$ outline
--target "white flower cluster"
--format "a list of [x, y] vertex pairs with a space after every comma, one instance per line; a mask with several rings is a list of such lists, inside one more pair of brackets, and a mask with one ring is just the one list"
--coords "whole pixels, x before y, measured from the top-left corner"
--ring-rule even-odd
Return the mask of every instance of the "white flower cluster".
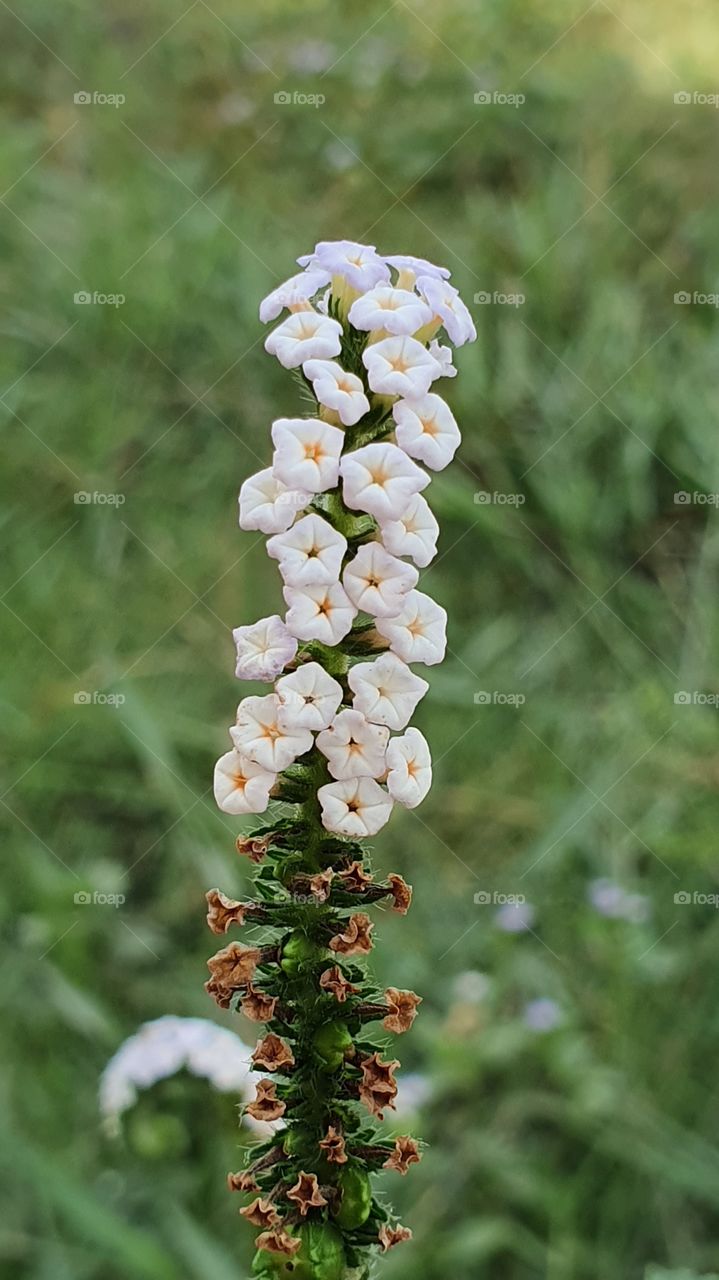
[[[446, 611], [418, 588], [418, 574], [435, 556], [439, 527], [422, 492], [455, 455], [461, 435], [448, 404], [430, 388], [440, 377], [455, 376], [451, 350], [436, 338], [441, 328], [456, 347], [476, 338], [473, 322], [444, 268], [409, 256], [379, 257], [374, 247], [341, 241], [319, 243], [312, 254], [298, 260], [304, 270], [273, 291], [260, 305], [260, 320], [269, 322], [290, 311], [266, 339], [265, 346], [286, 368], [298, 370], [315, 399], [316, 416], [278, 419], [272, 426], [273, 464], [243, 483], [239, 499], [241, 528], [269, 534], [267, 551], [278, 563], [287, 608], [284, 618], [276, 614], [235, 630], [238, 678], [275, 683], [272, 694], [243, 698], [229, 733], [234, 747], [215, 766], [215, 795], [220, 809], [233, 814], [265, 812], [279, 774], [315, 746], [325, 757], [333, 781], [317, 789], [326, 830], [354, 838], [374, 835], [387, 821], [395, 801], [413, 808], [425, 797], [431, 782], [431, 758], [423, 735], [407, 723], [429, 685], [409, 665], [440, 663], [446, 650]], [[350, 633], [369, 635], [360, 615], [371, 618], [368, 651], [381, 651], [371, 660], [348, 660], [341, 647]], [[328, 661], [327, 649], [338, 649], [340, 662]]]

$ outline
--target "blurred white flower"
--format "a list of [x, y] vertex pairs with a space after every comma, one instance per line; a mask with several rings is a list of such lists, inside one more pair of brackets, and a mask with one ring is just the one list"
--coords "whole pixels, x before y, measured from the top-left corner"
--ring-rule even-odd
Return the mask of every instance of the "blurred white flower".
[[369, 722], [361, 712], [353, 709], [344, 709], [337, 714], [329, 726], [317, 735], [316, 744], [327, 759], [329, 772], [337, 781], [362, 777], [380, 777], [386, 772], [385, 753], [390, 731], [386, 728]]
[[430, 751], [426, 740], [419, 730], [411, 726], [401, 737], [392, 738], [387, 748], [386, 759], [388, 768], [387, 781], [387, 790], [394, 800], [409, 808], [414, 808], [419, 805], [429, 791], [432, 781], [432, 771]]
[[318, 662], [309, 662], [302, 665], [294, 672], [279, 679], [276, 685], [278, 704], [277, 717], [281, 727], [301, 728], [317, 732], [328, 727], [335, 715], [342, 700], [343, 692], [342, 687]]
[[[401, 730], [406, 726], [417, 705], [429, 687], [427, 681], [414, 674], [406, 664], [392, 652], [387, 652], [370, 662], [361, 662], [352, 666], [348, 674], [348, 683], [354, 694], [353, 707], [373, 723], [384, 725], [393, 730]], [[395, 746], [399, 740], [393, 738], [392, 742]], [[388, 755], [387, 766], [392, 767]], [[423, 742], [422, 734], [417, 736]]]
[[271, 615], [254, 623], [233, 629], [233, 637], [237, 650], [236, 676], [241, 679], [264, 681], [273, 681], [295, 657], [298, 646], [296, 638], [290, 633], [279, 615]]
[[347, 240], [318, 242], [312, 254], [298, 258], [298, 263], [303, 266], [322, 269], [332, 276], [341, 276], [354, 291], [363, 292], [390, 278], [389, 268], [378, 255], [374, 246], [368, 246]]
[[303, 367], [303, 372], [312, 383], [315, 396], [320, 404], [338, 413], [341, 422], [346, 426], [353, 426], [369, 411], [370, 405], [361, 379], [355, 375], [344, 371], [336, 362], [327, 360], [308, 360]]
[[396, 519], [384, 521], [380, 526], [380, 534], [383, 544], [395, 556], [410, 556], [419, 567], [426, 567], [436, 555], [439, 526], [423, 494], [416, 494], [409, 498], [402, 514]]
[[523, 1019], [526, 1025], [533, 1031], [539, 1033], [545, 1033], [555, 1029], [565, 1020], [560, 1006], [550, 998], [543, 997], [529, 1001], [523, 1011]]
[[457, 290], [446, 281], [440, 280], [435, 276], [424, 275], [417, 278], [416, 286], [418, 291], [429, 305], [434, 315], [440, 319], [449, 339], [457, 347], [476, 339], [476, 330], [470, 312], [461, 299]]
[[241, 487], [239, 498], [239, 524], [245, 530], [259, 530], [267, 535], [285, 531], [291, 526], [298, 512], [309, 504], [312, 498], [312, 493], [290, 489], [274, 476], [270, 467], [246, 479]]
[[398, 445], [412, 457], [421, 461], [433, 470], [441, 470], [451, 462], [461, 441], [459, 429], [452, 413], [445, 401], [436, 394], [430, 393], [417, 400], [399, 400], [393, 407], [393, 415], [396, 425], [395, 435]]
[[269, 695], [249, 697], [242, 700], [237, 709], [236, 724], [230, 727], [230, 735], [236, 749], [263, 768], [276, 773], [286, 768], [313, 746], [312, 734], [307, 730], [297, 727], [281, 727], [278, 720], [279, 700], [275, 693]]
[[298, 639], [305, 641], [317, 640], [331, 646], [338, 644], [349, 632], [357, 612], [340, 583], [328, 584], [314, 584], [299, 588], [284, 587], [283, 593], [288, 609], [285, 620], [288, 628]]
[[291, 315], [277, 326], [266, 338], [264, 346], [269, 353], [275, 355], [285, 368], [296, 368], [312, 358], [329, 359], [339, 354], [341, 349], [342, 327], [337, 321], [312, 310], [302, 310]]
[[354, 558], [348, 562], [343, 572], [342, 581], [348, 596], [358, 610], [377, 616], [388, 617], [395, 616], [400, 609], [407, 592], [415, 586], [418, 580], [418, 572], [412, 565], [392, 555], [376, 540], [360, 545]]
[[534, 922], [536, 913], [533, 906], [528, 902], [518, 903], [506, 903], [497, 910], [494, 917], [494, 923], [502, 932], [517, 933], [529, 930]]
[[419, 397], [427, 393], [433, 380], [441, 375], [441, 367], [422, 343], [409, 336], [385, 338], [366, 347], [362, 355], [362, 360], [367, 371], [370, 388], [377, 394]]
[[403, 1072], [398, 1079], [398, 1090], [394, 1102], [394, 1111], [392, 1115], [393, 1128], [396, 1128], [398, 1122], [406, 1123], [407, 1118], [422, 1108], [432, 1095], [432, 1084], [429, 1078], [420, 1072]]
[[329, 584], [338, 581], [347, 545], [345, 537], [333, 528], [331, 524], [316, 513], [311, 513], [301, 519], [287, 532], [271, 537], [267, 543], [267, 553], [279, 562], [280, 570], [284, 583], [290, 587], [301, 587], [314, 584]]
[[395, 444], [383, 442], [374, 442], [342, 456], [340, 466], [345, 504], [352, 509], [368, 512], [381, 522], [400, 519], [411, 498], [430, 483], [430, 477]]
[[446, 647], [446, 625], [447, 617], [445, 609], [421, 591], [414, 590], [408, 593], [400, 613], [392, 619], [377, 619], [375, 624], [378, 632], [389, 641], [390, 649], [407, 663], [418, 662], [433, 666], [443, 660]]
[[432, 319], [432, 310], [416, 293], [386, 285], [379, 285], [355, 300], [350, 309], [348, 317], [351, 326], [362, 331], [382, 331], [395, 336], [411, 335]]
[[220, 757], [215, 766], [214, 777], [214, 796], [219, 808], [225, 812], [236, 815], [245, 814], [259, 814], [265, 811], [269, 803], [270, 792], [276, 781], [276, 774], [252, 761], [234, 749]]
[[292, 488], [307, 490], [313, 493], [323, 492], [337, 485], [340, 454], [344, 443], [344, 431], [315, 418], [293, 419], [282, 418], [275, 421], [272, 426], [272, 439], [275, 447], [272, 470], [275, 477]]
[[471, 1004], [480, 1003], [487, 998], [491, 989], [491, 982], [487, 975], [477, 970], [466, 970], [456, 976], [453, 982], [453, 995], [459, 1002]]
[[639, 894], [629, 894], [618, 884], [608, 878], [600, 878], [591, 882], [588, 888], [588, 898], [593, 907], [601, 914], [609, 918], [628, 920], [632, 923], [642, 923], [649, 918], [651, 908], [649, 899]]
[[322, 810], [322, 824], [329, 832], [360, 839], [376, 834], [388, 821], [393, 805], [391, 797], [371, 777], [358, 777], [325, 785], [319, 788], [318, 795]]
[[294, 310], [303, 308], [308, 301], [322, 288], [329, 284], [331, 278], [327, 272], [317, 269], [298, 273], [273, 290], [260, 304], [259, 319], [263, 324], [276, 319], [284, 309]]

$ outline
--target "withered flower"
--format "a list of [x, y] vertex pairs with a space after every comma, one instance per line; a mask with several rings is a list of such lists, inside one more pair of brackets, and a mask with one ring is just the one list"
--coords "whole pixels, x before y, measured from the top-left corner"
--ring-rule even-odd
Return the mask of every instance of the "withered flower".
[[358, 913], [350, 917], [346, 924], [344, 932], [338, 934], [331, 938], [329, 942], [330, 949], [340, 954], [349, 955], [370, 953], [373, 945], [370, 935], [374, 927], [367, 913]]
[[227, 1175], [227, 1186], [230, 1191], [249, 1192], [260, 1191], [259, 1185], [250, 1171], [240, 1171], [238, 1172], [229, 1172]]
[[407, 884], [400, 874], [390, 873], [387, 878], [393, 900], [392, 910], [397, 912], [402, 915], [406, 915], [409, 909], [412, 898], [412, 887]]
[[345, 1151], [345, 1140], [341, 1133], [337, 1131], [334, 1127], [329, 1126], [325, 1138], [321, 1140], [318, 1145], [321, 1150], [325, 1153], [325, 1157], [328, 1163], [343, 1164], [347, 1162], [348, 1158]]
[[272, 1081], [261, 1079], [257, 1083], [255, 1100], [245, 1107], [246, 1112], [256, 1120], [269, 1122], [278, 1119], [285, 1113], [286, 1105], [276, 1094], [276, 1085]]
[[229, 1010], [231, 1003], [234, 990], [226, 988], [218, 983], [216, 979], [212, 978], [204, 983], [204, 988], [209, 995], [214, 999], [220, 1008]]
[[269, 1071], [278, 1071], [294, 1065], [295, 1059], [290, 1047], [283, 1039], [271, 1032], [263, 1038], [257, 1045], [252, 1055], [252, 1061], [254, 1065], [262, 1067]]
[[339, 966], [335, 965], [323, 972], [319, 981], [320, 987], [335, 996], [339, 1003], [345, 1003], [348, 995], [357, 994], [359, 989], [352, 985], [344, 976]]
[[409, 1136], [400, 1136], [395, 1139], [394, 1150], [390, 1153], [382, 1168], [396, 1171], [403, 1176], [407, 1174], [411, 1165], [419, 1162], [421, 1158], [417, 1142]]
[[366, 873], [363, 868], [362, 862], [354, 860], [348, 868], [338, 873], [338, 877], [342, 880], [344, 889], [349, 892], [361, 892], [365, 887], [371, 883], [373, 878], [371, 874]]
[[270, 1021], [274, 1015], [275, 1009], [278, 1002], [278, 997], [271, 997], [248, 982], [245, 994], [240, 1003], [241, 1010], [250, 1020], [260, 1023], [264, 1023]]
[[255, 1242], [258, 1249], [267, 1251], [271, 1253], [292, 1256], [301, 1248], [301, 1239], [290, 1237], [280, 1226], [276, 1226], [272, 1229], [264, 1232], [257, 1237]]
[[244, 1217], [254, 1226], [266, 1230], [275, 1226], [280, 1222], [281, 1218], [271, 1200], [258, 1197], [249, 1205], [239, 1209], [240, 1215]]
[[297, 1183], [287, 1192], [287, 1199], [296, 1203], [303, 1218], [311, 1208], [320, 1208], [326, 1206], [328, 1202], [320, 1191], [316, 1174], [300, 1172]]
[[219, 951], [206, 962], [213, 978], [217, 986], [231, 992], [251, 982], [258, 964], [262, 958], [261, 949], [234, 942]]
[[215, 888], [207, 892], [206, 897], [208, 905], [207, 923], [212, 932], [219, 935], [226, 933], [231, 923], [243, 926], [246, 908], [245, 904], [231, 899]]
[[309, 881], [310, 893], [320, 902], [326, 902], [329, 896], [332, 882], [334, 875], [332, 868], [328, 868], [323, 871], [311, 877]]
[[240, 855], [249, 857], [254, 863], [260, 863], [263, 859], [271, 843], [272, 837], [269, 835], [264, 837], [252, 836], [246, 837], [238, 836], [236, 842], [236, 850]]
[[422, 1002], [422, 998], [410, 991], [399, 990], [394, 988], [388, 988], [385, 992], [385, 999], [389, 1012], [383, 1020], [383, 1026], [388, 1030], [399, 1034], [408, 1031], [411, 1027], [417, 1015], [417, 1006]]
[[382, 1247], [382, 1253], [386, 1252], [391, 1248], [396, 1245], [412, 1238], [412, 1233], [410, 1229], [406, 1228], [399, 1223], [391, 1227], [383, 1223], [378, 1234], [379, 1241]]
[[398, 1059], [386, 1063], [381, 1060], [378, 1053], [374, 1053], [360, 1062], [363, 1078], [359, 1085], [359, 1097], [370, 1113], [383, 1120], [383, 1107], [394, 1109], [394, 1099], [397, 1093], [397, 1085], [393, 1074], [400, 1065]]

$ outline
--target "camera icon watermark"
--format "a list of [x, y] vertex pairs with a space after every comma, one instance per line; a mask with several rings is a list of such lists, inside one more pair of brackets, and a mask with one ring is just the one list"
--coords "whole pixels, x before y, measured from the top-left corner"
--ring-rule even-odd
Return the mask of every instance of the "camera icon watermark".
[[126, 895], [119, 893], [109, 893], [97, 891], [82, 890], [77, 892], [73, 895], [74, 905], [111, 906], [117, 909], [126, 903]]
[[481, 690], [474, 693], [473, 698], [474, 705], [506, 705], [518, 707], [526, 704], [526, 697], [523, 693], [499, 691], [499, 690], [490, 691]]
[[126, 296], [121, 293], [111, 293], [107, 294], [97, 291], [92, 291], [82, 290], [74, 292], [73, 299], [75, 305], [90, 305], [113, 306], [117, 308], [125, 304]]
[[123, 493], [116, 493], [93, 491], [76, 491], [73, 497], [74, 505], [103, 505], [119, 507], [125, 503], [126, 497]]
[[126, 96], [122, 93], [106, 93], [98, 91], [76, 91], [73, 96], [73, 102], [77, 105], [107, 105], [115, 107], [116, 109], [125, 104], [126, 100]]
[[274, 93], [274, 103], [279, 105], [310, 106], [318, 108], [326, 103], [326, 96], [321, 93], [306, 93], [299, 91], [280, 90]]
[[710, 93], [699, 91], [676, 91], [673, 96], [674, 105], [693, 105], [710, 106], [716, 109], [719, 105], [719, 93]]
[[489, 291], [481, 290], [474, 293], [474, 302], [478, 305], [494, 305], [509, 306], [517, 308], [523, 305], [526, 301], [526, 295], [519, 293], [506, 293], [499, 291]]
[[673, 300], [675, 305], [689, 306], [689, 305], [700, 306], [707, 306], [719, 309], [719, 293], [715, 292], [705, 292], [698, 290], [691, 291], [685, 290], [679, 290], [673, 294]]
[[679, 491], [674, 494], [674, 503], [677, 505], [688, 505], [719, 506], [719, 493], [708, 493], [700, 491]]
[[92, 691], [86, 691], [83, 690], [75, 692], [73, 699], [74, 705], [95, 705], [108, 706], [117, 708], [125, 704], [126, 698], [124, 694], [118, 693], [107, 693], [98, 690]]
[[486, 505], [509, 506], [520, 507], [526, 502], [526, 495], [519, 493], [504, 493], [496, 491], [480, 491], [475, 492], [473, 500], [476, 505]]
[[715, 909], [719, 908], [719, 893], [705, 893], [698, 891], [677, 891], [673, 896], [674, 905], [691, 905], [710, 906]]
[[673, 701], [675, 705], [688, 705], [709, 706], [716, 709], [719, 705], [719, 693], [706, 693], [698, 690], [690, 691], [676, 691], [673, 696]]
[[527, 901], [526, 897], [523, 893], [505, 892], [495, 890], [491, 891], [479, 891], [474, 893], [473, 898], [474, 905], [486, 905], [515, 907], [525, 905]]
[[481, 90], [474, 93], [473, 98], [475, 105], [493, 105], [510, 106], [516, 109], [526, 103], [526, 94], [519, 92], [513, 92]]

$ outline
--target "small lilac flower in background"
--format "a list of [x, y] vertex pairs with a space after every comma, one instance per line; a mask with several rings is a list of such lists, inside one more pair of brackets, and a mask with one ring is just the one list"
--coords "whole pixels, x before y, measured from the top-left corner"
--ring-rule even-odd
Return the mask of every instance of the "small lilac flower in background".
[[534, 908], [530, 903], [524, 902], [522, 903], [508, 903], [501, 906], [495, 914], [494, 923], [500, 930], [510, 933], [517, 933], [529, 930], [534, 922], [536, 913]]
[[523, 1009], [523, 1020], [529, 1029], [537, 1033], [545, 1033], [553, 1030], [560, 1026], [564, 1020], [563, 1012], [558, 1004], [552, 998], [542, 997], [530, 1001]]
[[453, 997], [460, 1003], [473, 1004], [480, 1004], [489, 996], [491, 989], [491, 982], [488, 976], [480, 971], [474, 970], [467, 970], [457, 975], [453, 981], [452, 988]]
[[629, 894], [618, 884], [607, 878], [601, 878], [591, 882], [588, 887], [587, 895], [590, 902], [597, 912], [609, 918], [625, 920], [636, 924], [643, 923], [650, 917], [651, 907], [649, 899], [640, 894]]

